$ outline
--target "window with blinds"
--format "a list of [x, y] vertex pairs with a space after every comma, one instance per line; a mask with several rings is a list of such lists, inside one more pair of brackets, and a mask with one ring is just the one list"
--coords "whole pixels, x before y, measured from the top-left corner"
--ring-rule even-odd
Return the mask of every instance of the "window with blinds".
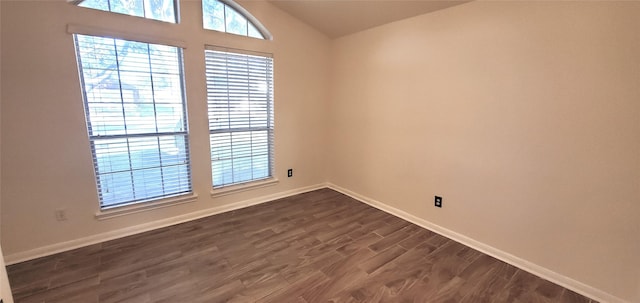
[[183, 87], [182, 50], [176, 47], [76, 34], [74, 38], [83, 94], [87, 126], [93, 158], [100, 205], [102, 209], [144, 202], [191, 192], [190, 166], [185, 101]]
[[273, 60], [271, 55], [252, 53], [226, 49], [208, 48], [205, 52], [208, 108], [213, 186], [220, 187], [270, 178], [273, 174]]

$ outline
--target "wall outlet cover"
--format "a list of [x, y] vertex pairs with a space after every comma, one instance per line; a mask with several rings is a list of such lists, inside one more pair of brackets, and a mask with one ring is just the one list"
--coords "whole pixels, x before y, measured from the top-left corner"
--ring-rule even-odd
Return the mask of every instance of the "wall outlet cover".
[[435, 196], [435, 200], [434, 204], [436, 208], [437, 207], [441, 208], [442, 206], [443, 198], [438, 196]]

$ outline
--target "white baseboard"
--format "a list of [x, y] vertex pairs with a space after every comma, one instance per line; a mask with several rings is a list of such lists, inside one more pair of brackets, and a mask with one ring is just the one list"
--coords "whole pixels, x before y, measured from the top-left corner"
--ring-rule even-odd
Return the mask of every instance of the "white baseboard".
[[250, 199], [234, 203], [202, 210], [173, 217], [129, 227], [98, 234], [68, 241], [45, 246], [22, 252], [6, 255], [5, 260], [7, 265], [14, 264], [46, 256], [78, 248], [136, 234], [152, 230], [182, 223], [221, 213], [239, 209], [311, 191], [327, 187], [326, 182], [314, 185]]
[[570, 278], [501, 250], [483, 243], [415, 216], [406, 212], [365, 196], [359, 194], [328, 182], [327, 187], [344, 194], [364, 203], [432, 231], [493, 257], [530, 273], [559, 285], [590, 298], [603, 303], [631, 303], [608, 293]]

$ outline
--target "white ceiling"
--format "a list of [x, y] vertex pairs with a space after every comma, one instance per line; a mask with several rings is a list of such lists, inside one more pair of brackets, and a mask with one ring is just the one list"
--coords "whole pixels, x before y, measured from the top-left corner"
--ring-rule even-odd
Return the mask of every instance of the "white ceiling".
[[336, 38], [395, 21], [439, 10], [470, 1], [470, 0], [441, 1], [431, 0], [415, 0], [411, 1], [403, 0], [267, 0], [288, 13], [312, 26], [332, 38]]

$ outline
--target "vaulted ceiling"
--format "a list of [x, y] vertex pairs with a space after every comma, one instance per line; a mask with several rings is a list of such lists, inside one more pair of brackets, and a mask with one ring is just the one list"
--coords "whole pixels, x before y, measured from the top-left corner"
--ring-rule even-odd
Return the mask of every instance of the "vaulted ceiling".
[[445, 1], [415, 0], [411, 1], [403, 0], [267, 0], [278, 7], [322, 32], [331, 38], [336, 38], [395, 21], [435, 11], [464, 3], [469, 1]]

